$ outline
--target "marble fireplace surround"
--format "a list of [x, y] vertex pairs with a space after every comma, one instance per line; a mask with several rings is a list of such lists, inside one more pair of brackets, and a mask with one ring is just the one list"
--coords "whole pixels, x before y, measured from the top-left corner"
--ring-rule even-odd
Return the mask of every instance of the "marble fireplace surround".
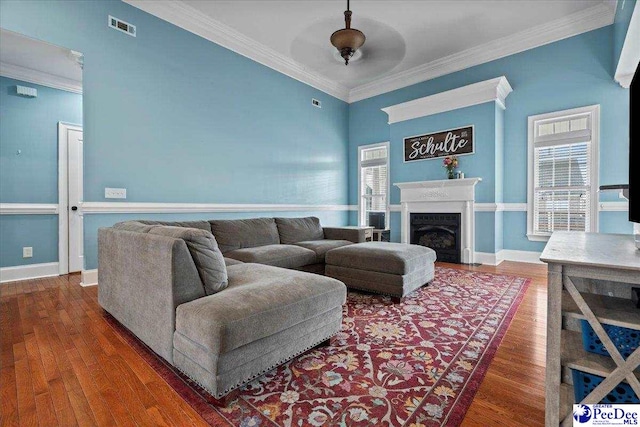
[[480, 178], [465, 178], [463, 179], [455, 179], [394, 183], [401, 191], [401, 241], [409, 244], [410, 236], [410, 213], [461, 213], [461, 262], [467, 264], [475, 263], [475, 216], [474, 212], [475, 196], [475, 185], [483, 179]]

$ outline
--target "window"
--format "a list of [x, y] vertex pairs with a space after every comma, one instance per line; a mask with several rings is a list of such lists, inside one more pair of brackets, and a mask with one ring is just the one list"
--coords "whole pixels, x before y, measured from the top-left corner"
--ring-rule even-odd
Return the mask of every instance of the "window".
[[359, 147], [359, 224], [363, 226], [372, 226], [377, 229], [381, 229], [388, 228], [389, 218], [389, 203], [388, 199], [389, 189], [389, 143], [381, 143]]
[[529, 129], [528, 224], [527, 236], [531, 240], [542, 241], [547, 240], [553, 231], [582, 231], [593, 232], [597, 231], [597, 189], [599, 118], [599, 105], [529, 117], [528, 125]]

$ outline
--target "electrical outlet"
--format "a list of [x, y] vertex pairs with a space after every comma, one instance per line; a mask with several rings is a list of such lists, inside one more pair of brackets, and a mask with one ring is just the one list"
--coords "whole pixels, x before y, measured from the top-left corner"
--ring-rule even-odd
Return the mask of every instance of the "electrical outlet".
[[105, 188], [105, 196], [103, 197], [110, 199], [126, 199], [126, 188]]
[[29, 258], [33, 257], [33, 248], [31, 247], [23, 247], [23, 258]]

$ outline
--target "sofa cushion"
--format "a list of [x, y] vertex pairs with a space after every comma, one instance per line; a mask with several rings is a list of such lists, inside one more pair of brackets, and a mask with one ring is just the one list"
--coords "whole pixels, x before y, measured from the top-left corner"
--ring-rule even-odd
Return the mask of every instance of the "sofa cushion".
[[225, 253], [225, 257], [235, 259], [247, 263], [255, 263], [287, 268], [297, 268], [309, 264], [315, 263], [316, 255], [314, 251], [298, 246], [292, 245], [276, 244], [249, 248], [240, 249]]
[[180, 227], [193, 228], [203, 230], [210, 232], [211, 230], [208, 221], [203, 220], [191, 221], [164, 221], [144, 220], [140, 220], [139, 223], [147, 225], [152, 225], [169, 226]]
[[224, 260], [226, 266], [228, 267], [233, 265], [242, 264], [242, 261], [237, 260], [230, 258], [225, 257]]
[[346, 240], [315, 240], [311, 241], [303, 241], [295, 243], [296, 246], [300, 246], [311, 250], [315, 252], [316, 256], [316, 263], [325, 263], [325, 258], [326, 252], [332, 249], [349, 245], [353, 244], [353, 242]]
[[206, 295], [211, 295], [226, 288], [228, 280], [226, 266], [222, 254], [218, 248], [216, 241], [212, 234], [208, 231], [192, 228], [165, 226], [156, 226], [149, 231], [149, 234], [154, 234], [167, 236], [184, 240], [191, 255], [205, 289]]
[[234, 250], [276, 244], [280, 243], [277, 227], [274, 218], [255, 218], [253, 219], [231, 220], [213, 220], [209, 221], [211, 231], [215, 237], [222, 252], [225, 253]]
[[256, 264], [242, 264], [229, 267], [229, 287], [223, 292], [183, 304], [177, 307], [176, 318], [176, 331], [215, 354], [223, 354], [245, 345], [288, 329], [308, 319], [330, 311], [344, 304], [346, 299], [346, 286], [339, 281], [322, 276], [269, 266]]
[[425, 269], [436, 261], [436, 253], [431, 249], [420, 245], [383, 242], [366, 242], [338, 248], [328, 251], [325, 258], [327, 265], [332, 265], [355, 269], [402, 275]]
[[275, 218], [281, 243], [286, 244], [291, 244], [302, 241], [308, 241], [324, 239], [324, 233], [319, 220], [317, 217], [306, 217], [304, 218]]
[[120, 222], [113, 225], [113, 228], [125, 231], [137, 232], [144, 233], [148, 233], [151, 229], [155, 227], [154, 225], [149, 225], [139, 221], [123, 221], [125, 222]]

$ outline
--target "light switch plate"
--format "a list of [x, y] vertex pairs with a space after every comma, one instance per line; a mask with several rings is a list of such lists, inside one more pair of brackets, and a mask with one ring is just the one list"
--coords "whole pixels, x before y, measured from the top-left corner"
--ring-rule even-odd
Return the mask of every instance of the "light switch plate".
[[23, 247], [23, 258], [29, 258], [33, 257], [33, 248], [31, 247]]
[[104, 197], [108, 199], [126, 199], [126, 188], [105, 188], [105, 195]]

